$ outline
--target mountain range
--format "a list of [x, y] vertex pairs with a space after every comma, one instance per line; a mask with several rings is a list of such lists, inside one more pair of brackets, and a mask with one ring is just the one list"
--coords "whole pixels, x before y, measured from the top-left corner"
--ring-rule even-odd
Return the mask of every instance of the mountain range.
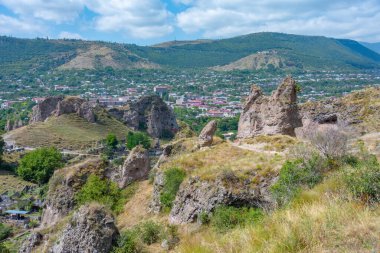
[[61, 70], [78, 69], [94, 69], [110, 67], [117, 69], [146, 69], [169, 68], [189, 69], [206, 68], [223, 71], [238, 70], [280, 69], [295, 70], [347, 70], [380, 68], [379, 44], [362, 43], [346, 39], [337, 39], [318, 36], [307, 36], [265, 32], [246, 35], [227, 39], [215, 40], [173, 41], [150, 46], [140, 46], [132, 44], [125, 44], [96, 41], [36, 39], [22, 39], [4, 36], [0, 37], [0, 66], [2, 74], [20, 71], [44, 71], [57, 69]]

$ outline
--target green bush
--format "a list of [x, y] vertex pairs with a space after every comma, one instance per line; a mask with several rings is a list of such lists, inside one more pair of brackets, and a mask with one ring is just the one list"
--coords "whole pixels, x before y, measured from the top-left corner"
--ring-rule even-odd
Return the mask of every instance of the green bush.
[[117, 184], [113, 182], [108, 180], [104, 180], [95, 175], [90, 175], [85, 184], [80, 191], [76, 194], [76, 200], [78, 204], [82, 204], [95, 201], [108, 206], [112, 210], [118, 213], [122, 211], [124, 202], [125, 202], [125, 198], [123, 192], [118, 188]]
[[10, 253], [10, 250], [2, 243], [0, 243], [0, 253]]
[[314, 155], [313, 157], [308, 160], [299, 159], [292, 161], [286, 161], [282, 167], [279, 174], [279, 178], [277, 182], [271, 187], [271, 191], [277, 203], [281, 206], [286, 204], [298, 194], [302, 187], [308, 187], [310, 188], [314, 186], [322, 180], [323, 172], [327, 166], [327, 162], [318, 155]]
[[118, 144], [118, 141], [116, 135], [112, 133], [109, 133], [106, 138], [106, 144], [109, 149], [114, 150], [115, 150]]
[[208, 224], [210, 221], [210, 217], [208, 213], [206, 212], [201, 212], [199, 215], [199, 222], [202, 224]]
[[17, 169], [17, 174], [25, 180], [41, 184], [47, 183], [53, 174], [55, 169], [62, 167], [62, 155], [56, 148], [53, 147], [49, 148], [40, 148], [30, 152], [25, 155], [20, 161], [19, 166]]
[[139, 242], [138, 237], [136, 232], [132, 230], [125, 230], [127, 231], [123, 231], [112, 251], [114, 253], [138, 253], [143, 252], [143, 248]]
[[186, 176], [186, 172], [184, 170], [177, 168], [171, 168], [164, 171], [164, 186], [161, 192], [160, 199], [160, 201], [163, 207], [167, 209], [170, 209], [177, 193], [179, 189], [180, 185]]
[[251, 224], [259, 221], [262, 219], [263, 215], [262, 211], [259, 209], [243, 207], [244, 208], [239, 208], [231, 206], [218, 206], [214, 211], [210, 221], [211, 226], [218, 232], [225, 232], [230, 229], [232, 229], [238, 226], [243, 226], [246, 224]]
[[350, 161], [343, 171], [346, 184], [348, 188], [354, 195], [354, 196], [359, 198], [366, 202], [380, 202], [380, 165], [375, 156], [369, 156], [362, 160], [357, 159], [357, 160], [350, 159]]
[[152, 221], [146, 221], [138, 226], [136, 229], [137, 233], [142, 241], [144, 243], [148, 245], [158, 242], [161, 237], [163, 229], [163, 227], [159, 224]]
[[149, 149], [151, 146], [151, 141], [148, 135], [144, 133], [140, 132], [130, 132], [132, 131], [128, 132], [126, 139], [126, 147], [130, 150], [139, 145], [143, 146], [145, 149]]
[[12, 231], [11, 227], [9, 227], [1, 223], [0, 224], [0, 241], [1, 241], [9, 237], [9, 236], [12, 232]]

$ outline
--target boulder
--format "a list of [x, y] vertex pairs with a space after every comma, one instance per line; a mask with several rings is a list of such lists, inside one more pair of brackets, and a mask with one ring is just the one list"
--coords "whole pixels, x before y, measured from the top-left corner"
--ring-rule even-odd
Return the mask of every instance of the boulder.
[[182, 183], [174, 201], [169, 218], [171, 223], [178, 224], [190, 223], [196, 221], [201, 213], [209, 214], [214, 210], [216, 206], [221, 205], [256, 207], [267, 209], [273, 208], [274, 203], [269, 190], [270, 186], [274, 183], [275, 179], [274, 177], [261, 178], [259, 183], [252, 183], [255, 173], [251, 174], [252, 178], [239, 178], [232, 172], [226, 172], [212, 179], [202, 179], [196, 176], [190, 178]]
[[157, 214], [161, 212], [162, 207], [160, 199], [161, 193], [164, 186], [165, 181], [164, 180], [164, 175], [163, 171], [159, 171], [161, 170], [157, 171], [154, 178], [153, 191], [152, 199], [149, 206], [149, 211]]
[[19, 253], [30, 253], [34, 252], [35, 247], [39, 246], [43, 241], [43, 235], [38, 232], [32, 232], [30, 236], [26, 238], [19, 250]]
[[217, 122], [216, 120], [212, 120], [203, 128], [198, 138], [198, 146], [200, 147], [204, 147], [211, 146], [213, 141], [213, 137], [217, 129]]
[[121, 176], [119, 184], [120, 187], [123, 188], [129, 184], [137, 180], [141, 180], [147, 178], [150, 168], [150, 161], [148, 151], [140, 146], [136, 146], [130, 153], [124, 163], [121, 169]]
[[142, 98], [136, 102], [132, 102], [127, 105], [121, 108], [114, 108], [109, 110], [109, 113], [126, 124], [128, 126], [135, 130], [146, 130], [152, 137], [159, 138], [172, 138], [179, 129], [174, 113], [159, 96], [153, 95], [151, 96], [142, 97]]
[[260, 88], [254, 85], [252, 88], [244, 106], [243, 111], [240, 117], [238, 128], [238, 138], [248, 138], [260, 135], [270, 135], [281, 134], [295, 136], [295, 128], [302, 126], [302, 122], [298, 110], [297, 101], [296, 82], [291, 77], [287, 77], [277, 89], [273, 92], [271, 96], [264, 96]]
[[56, 242], [58, 243], [51, 248], [50, 252], [55, 253], [67, 253], [65, 252], [76, 253], [89, 252], [106, 253], [110, 252], [119, 234], [118, 230], [115, 224], [115, 221], [111, 213], [103, 206], [96, 204], [84, 205], [77, 211], [74, 214], [72, 218]]

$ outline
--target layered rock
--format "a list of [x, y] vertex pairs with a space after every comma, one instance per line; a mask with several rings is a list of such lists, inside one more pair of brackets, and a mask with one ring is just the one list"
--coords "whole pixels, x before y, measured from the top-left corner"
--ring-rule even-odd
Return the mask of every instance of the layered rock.
[[105, 165], [100, 159], [91, 159], [74, 166], [61, 169], [56, 171], [49, 182], [49, 188], [42, 216], [41, 226], [45, 227], [53, 225], [62, 218], [69, 214], [74, 208], [76, 203], [75, 200], [75, 194], [85, 183], [90, 174], [102, 175]]
[[127, 106], [120, 108], [114, 108], [109, 110], [109, 113], [126, 124], [128, 126], [135, 130], [145, 130], [152, 136], [158, 138], [169, 138], [173, 137], [178, 130], [178, 125], [174, 114], [170, 107], [168, 107], [162, 99], [158, 96], [153, 95], [144, 97], [134, 103], [130, 102]]
[[148, 151], [141, 147], [137, 145], [130, 153], [124, 163], [121, 169], [121, 177], [119, 183], [119, 187], [123, 188], [129, 184], [137, 180], [141, 180], [147, 178], [150, 168], [150, 161]]
[[238, 138], [247, 138], [259, 135], [268, 135], [281, 134], [293, 136], [295, 135], [295, 128], [302, 126], [302, 124], [297, 105], [297, 99], [296, 82], [291, 77], [287, 77], [271, 96], [264, 96], [260, 88], [254, 85], [252, 88], [244, 106], [243, 111], [240, 117], [238, 129]]
[[78, 97], [68, 97], [64, 98], [63, 96], [56, 96], [54, 97], [48, 97], [37, 105], [33, 107], [31, 116], [30, 123], [41, 122], [52, 116], [59, 116], [65, 114], [69, 114], [74, 113], [90, 122], [94, 123], [96, 120], [94, 109], [96, 106], [91, 104], [87, 101]]
[[198, 146], [200, 147], [204, 147], [211, 146], [213, 141], [213, 137], [217, 129], [217, 122], [216, 120], [212, 120], [203, 128], [198, 138]]
[[252, 179], [248, 178], [243, 179], [236, 176], [231, 172], [230, 172], [217, 176], [216, 178], [204, 180], [199, 177], [192, 177], [182, 183], [174, 201], [170, 216], [170, 222], [176, 224], [190, 223], [196, 221], [201, 213], [208, 214], [212, 212], [216, 206], [220, 205], [257, 207], [267, 209], [272, 208], [274, 204], [270, 193], [269, 188], [276, 179], [272, 177], [262, 178], [260, 182], [256, 184], [252, 182], [253, 177], [255, 176], [253, 171]]
[[23, 120], [19, 119], [17, 120], [7, 120], [7, 121], [6, 125], [4, 129], [6, 132], [14, 130], [23, 126], [27, 124]]
[[119, 234], [118, 230], [115, 224], [115, 221], [111, 213], [103, 206], [94, 204], [83, 206], [77, 211], [74, 214], [71, 220], [65, 228], [57, 241], [57, 244], [53, 246], [50, 252], [55, 253], [59, 253], [70, 252], [75, 253], [88, 252], [107, 253], [111, 251], [113, 243], [115, 242]]
[[43, 235], [38, 232], [33, 232], [30, 236], [26, 238], [19, 250], [19, 253], [31, 253], [34, 251], [35, 247], [39, 246], [43, 241]]

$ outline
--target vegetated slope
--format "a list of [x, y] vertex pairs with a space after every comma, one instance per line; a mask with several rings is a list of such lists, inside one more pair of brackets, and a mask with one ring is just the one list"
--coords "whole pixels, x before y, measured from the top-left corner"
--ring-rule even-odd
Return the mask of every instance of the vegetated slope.
[[370, 68], [379, 67], [380, 61], [380, 55], [364, 47], [357, 42], [349, 40], [341, 40], [323, 37], [293, 35], [277, 33], [256, 33], [228, 39], [216, 40], [208, 43], [179, 45], [175, 44], [173, 46], [160, 48], [154, 47], [143, 47], [131, 46], [131, 50], [137, 54], [152, 61], [162, 65], [182, 67], [184, 68], [222, 66], [261, 51], [276, 50], [280, 56], [285, 58], [297, 68], [312, 69], [335, 69]]
[[248, 56], [268, 51], [275, 51], [278, 58], [283, 60], [284, 64], [273, 64], [270, 60], [263, 63], [264, 69], [270, 65], [276, 68], [282, 68], [287, 67], [295, 69], [314, 70], [330, 70], [337, 69], [342, 70], [380, 68], [380, 55], [355, 41], [313, 36], [305, 36], [276, 33], [256, 33], [227, 39], [217, 40], [171, 41], [152, 46], [141, 46], [129, 44], [112, 43], [93, 41], [71, 40], [23, 39], [19, 39], [8, 37], [0, 37], [0, 65], [2, 74], [32, 71], [43, 71], [55, 69], [95, 69], [109, 67], [120, 69], [136, 68], [141, 69], [164, 67], [177, 68], [206, 68], [227, 65], [240, 60], [238, 66], [230, 69], [257, 69], [248, 64], [240, 63], [252, 61]]
[[361, 42], [361, 44], [370, 49], [380, 54], [380, 42], [376, 43], [373, 43]]
[[123, 69], [138, 68], [145, 69], [158, 68], [159, 66], [130, 52], [125, 46], [121, 44], [101, 42], [76, 40], [59, 40], [37, 39], [20, 39], [2, 36], [0, 39], [0, 53], [1, 57], [0, 61], [1, 73], [12, 73], [32, 71], [45, 71], [58, 68], [63, 69], [90, 69], [110, 67], [117, 69]]
[[102, 111], [101, 113], [97, 113], [97, 123], [91, 123], [84, 119], [74, 114], [67, 114], [56, 117], [55, 116], [51, 117], [44, 122], [38, 122], [9, 132], [3, 137], [7, 141], [14, 141], [17, 145], [27, 147], [54, 146], [61, 148], [73, 150], [80, 150], [92, 147], [97, 142], [105, 139], [108, 133], [115, 133], [119, 139], [125, 139], [128, 129], [125, 125]]

